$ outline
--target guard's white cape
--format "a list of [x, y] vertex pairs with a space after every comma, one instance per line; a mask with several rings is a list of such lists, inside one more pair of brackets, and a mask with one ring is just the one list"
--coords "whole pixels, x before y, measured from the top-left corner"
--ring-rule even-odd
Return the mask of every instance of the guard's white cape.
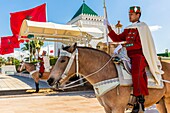
[[154, 43], [149, 27], [143, 22], [138, 22], [140, 23], [136, 23], [131, 25], [126, 28], [126, 29], [133, 28], [137, 28], [139, 33], [142, 46], [142, 50], [145, 57], [149, 66], [150, 70], [158, 84], [162, 83], [161, 82], [161, 78], [162, 80], [161, 74], [165, 73], [161, 70], [162, 68], [162, 66], [157, 56], [155, 47]]
[[50, 60], [48, 56], [43, 56], [44, 65], [45, 69], [45, 72], [50, 72], [51, 67], [50, 64]]

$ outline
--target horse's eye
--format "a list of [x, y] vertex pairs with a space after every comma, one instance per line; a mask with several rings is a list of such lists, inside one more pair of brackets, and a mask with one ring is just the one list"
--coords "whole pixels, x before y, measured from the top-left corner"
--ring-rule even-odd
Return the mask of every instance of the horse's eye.
[[65, 61], [66, 60], [61, 60], [61, 63], [64, 63]]

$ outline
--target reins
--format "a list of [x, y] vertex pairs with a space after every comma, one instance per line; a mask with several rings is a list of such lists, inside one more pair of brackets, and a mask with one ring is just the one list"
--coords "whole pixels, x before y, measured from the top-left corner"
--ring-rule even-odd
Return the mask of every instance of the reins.
[[[99, 72], [107, 66], [114, 56], [114, 53], [109, 60], [99, 69], [92, 73], [82, 77], [82, 78], [79, 79], [75, 81], [71, 82], [68, 84], [64, 85], [64, 87], [62, 88], [58, 88], [62, 90], [71, 88], [81, 86], [85, 83], [87, 83], [87, 81], [84, 82], [79, 84], [73, 85], [72, 84], [76, 83], [83, 80], [84, 79], [85, 79]], [[65, 53], [65, 56], [69, 56], [70, 57], [69, 63], [70, 62], [73, 63], [73, 61], [70, 61], [71, 60], [75, 60], [73, 59], [76, 55], [76, 63], [78, 66], [78, 49], [76, 49], [75, 52], [72, 53], [72, 54], [66, 51], [64, 51]], [[68, 65], [66, 67], [66, 68], [63, 74], [62, 73], [62, 78], [64, 78], [68, 75], [65, 75], [68, 73], [64, 73], [70, 71], [68, 70], [68, 66], [70, 67], [71, 69], [70, 65], [72, 65], [68, 63]], [[79, 72], [79, 75], [83, 75], [84, 74], [80, 74]], [[77, 69], [76, 73], [78, 73], [78, 71]], [[64, 56], [64, 55], [60, 55], [63, 56]], [[70, 86], [71, 85], [73, 86]]]

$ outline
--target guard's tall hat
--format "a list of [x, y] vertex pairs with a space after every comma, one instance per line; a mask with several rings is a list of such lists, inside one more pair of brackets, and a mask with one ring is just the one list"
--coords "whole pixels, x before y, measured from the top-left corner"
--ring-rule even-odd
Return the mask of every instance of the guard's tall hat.
[[132, 6], [131, 8], [130, 6], [129, 13], [141, 13], [141, 8], [138, 6]]

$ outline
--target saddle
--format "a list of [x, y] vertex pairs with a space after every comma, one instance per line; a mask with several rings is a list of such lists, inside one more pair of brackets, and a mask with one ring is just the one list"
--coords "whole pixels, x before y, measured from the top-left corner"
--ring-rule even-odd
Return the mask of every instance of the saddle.
[[[119, 54], [115, 56], [118, 57], [118, 58], [115, 59], [117, 59], [119, 58], [120, 60], [117, 61], [120, 61], [115, 63], [118, 74], [119, 82], [120, 82], [120, 86], [132, 86], [133, 82], [132, 84], [132, 77], [130, 71], [131, 73], [131, 68], [130, 59], [127, 55], [127, 52], [125, 48], [122, 48]], [[148, 81], [148, 88], [154, 88], [161, 89], [165, 86], [164, 85], [162, 81], [160, 85], [158, 85], [149, 69], [149, 67], [146, 67], [145, 70], [147, 75]]]

